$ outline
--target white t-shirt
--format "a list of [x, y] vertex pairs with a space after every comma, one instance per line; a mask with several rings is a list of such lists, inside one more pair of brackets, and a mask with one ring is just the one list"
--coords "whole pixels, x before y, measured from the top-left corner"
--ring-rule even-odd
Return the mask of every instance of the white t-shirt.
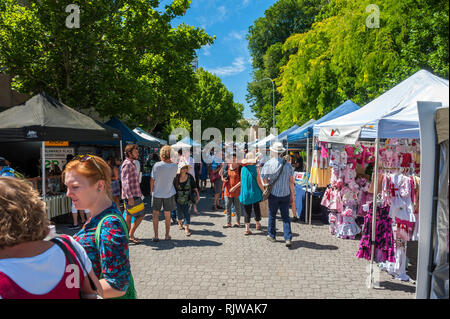
[[[39, 295], [48, 293], [58, 285], [64, 274], [66, 263], [66, 257], [60, 247], [55, 244], [51, 248], [39, 255], [33, 257], [0, 259], [0, 271], [4, 273], [23, 289], [29, 293]], [[80, 244], [70, 237], [71, 242], [77, 251], [88, 273], [92, 270], [92, 264], [87, 255], [84, 249]], [[88, 275], [83, 271], [84, 275]]]
[[156, 198], [169, 198], [176, 194], [175, 188], [173, 184], [174, 179], [176, 176], [178, 169], [178, 165], [175, 163], [167, 163], [160, 161], [154, 165], [152, 171], [151, 176], [154, 180], [153, 197]]

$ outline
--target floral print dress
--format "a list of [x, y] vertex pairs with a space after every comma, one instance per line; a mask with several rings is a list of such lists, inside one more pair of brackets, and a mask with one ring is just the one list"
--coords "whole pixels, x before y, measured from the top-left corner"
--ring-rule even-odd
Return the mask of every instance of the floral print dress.
[[[122, 218], [114, 203], [112, 206], [92, 218], [78, 233], [73, 236], [76, 241], [82, 245], [92, 263], [93, 271], [97, 277], [105, 279], [110, 286], [115, 289], [121, 291], [127, 291], [129, 284], [129, 280], [131, 272], [130, 268], [127, 230], [123, 228], [119, 218]], [[107, 215], [112, 213], [115, 215], [107, 217], [103, 222], [100, 235], [99, 251], [95, 242], [95, 233], [100, 221]]]

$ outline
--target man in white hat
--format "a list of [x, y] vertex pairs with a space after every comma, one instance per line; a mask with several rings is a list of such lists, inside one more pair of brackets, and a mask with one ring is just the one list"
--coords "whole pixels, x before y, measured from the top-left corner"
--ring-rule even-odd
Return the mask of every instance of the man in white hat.
[[283, 160], [282, 155], [286, 150], [280, 142], [276, 142], [270, 147], [271, 155], [271, 159], [262, 167], [261, 174], [264, 186], [273, 185], [270, 196], [268, 200], [269, 207], [268, 226], [268, 234], [267, 239], [272, 242], [276, 242], [276, 227], [275, 223], [278, 210], [279, 208], [283, 222], [283, 230], [285, 242], [287, 247], [291, 247], [292, 243], [292, 235], [289, 214], [289, 207], [290, 203], [294, 198], [294, 171], [290, 163]]

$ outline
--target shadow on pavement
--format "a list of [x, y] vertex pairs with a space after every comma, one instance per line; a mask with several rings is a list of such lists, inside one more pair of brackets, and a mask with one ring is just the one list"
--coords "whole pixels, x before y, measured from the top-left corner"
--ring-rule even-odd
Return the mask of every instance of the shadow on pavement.
[[206, 236], [221, 237], [227, 237], [222, 232], [218, 231], [214, 231], [206, 230], [207, 229], [200, 230], [190, 229], [191, 233], [194, 235]]
[[188, 239], [176, 240], [172, 239], [168, 241], [164, 240], [160, 240], [159, 242], [154, 242], [150, 239], [141, 239], [141, 245], [149, 246], [150, 247], [154, 247], [153, 250], [168, 250], [180, 247], [188, 247], [190, 246], [195, 247], [216, 246], [220, 246], [223, 244], [215, 241], [205, 240], [200, 240]]
[[400, 280], [397, 284], [397, 282], [383, 281], [385, 282], [380, 282], [380, 287], [382, 287], [387, 290], [394, 291], [401, 291], [409, 293], [414, 293], [416, 292], [416, 288], [413, 286], [409, 286], [400, 282]]
[[[317, 250], [337, 250], [338, 248], [337, 246], [331, 245], [323, 245], [312, 242], [309, 242], [301, 240], [293, 240], [290, 249], [295, 250], [293, 249], [305, 248]], [[293, 234], [294, 236], [292, 237], [295, 237], [295, 235]]]
[[198, 222], [192, 221], [192, 217], [191, 216], [191, 221], [190, 225], [207, 226], [213, 226], [216, 224], [209, 222]]
[[208, 213], [204, 212], [200, 213], [201, 216], [216, 217], [218, 217], [225, 218], [225, 214], [224, 216], [223, 212], [217, 211], [219, 212], [212, 213]]

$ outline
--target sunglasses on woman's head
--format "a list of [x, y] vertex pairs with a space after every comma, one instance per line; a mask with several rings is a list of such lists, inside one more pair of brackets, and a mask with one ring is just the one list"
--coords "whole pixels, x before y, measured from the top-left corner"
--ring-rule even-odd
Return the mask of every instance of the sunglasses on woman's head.
[[104, 178], [104, 176], [103, 172], [101, 168], [98, 164], [95, 159], [92, 155], [87, 154], [85, 155], [78, 155], [72, 159], [74, 160], [78, 160], [81, 162], [85, 162], [89, 160], [93, 160], [92, 161], [100, 173], [103, 178]]

